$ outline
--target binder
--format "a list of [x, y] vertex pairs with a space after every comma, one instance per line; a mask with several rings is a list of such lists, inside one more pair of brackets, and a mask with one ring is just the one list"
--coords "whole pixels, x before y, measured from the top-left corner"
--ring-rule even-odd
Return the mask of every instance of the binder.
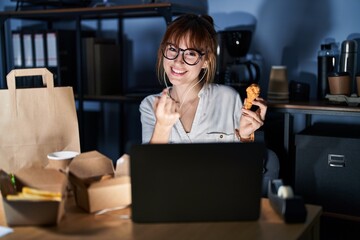
[[30, 68], [34, 67], [34, 60], [33, 45], [33, 41], [32, 34], [26, 32], [22, 34], [24, 54], [24, 67], [26, 68]]
[[58, 60], [57, 41], [57, 36], [56, 32], [47, 32], [46, 35], [47, 56], [47, 64], [45, 64], [49, 67], [57, 67], [58, 65]]
[[119, 69], [120, 63], [120, 48], [118, 44], [116, 44], [114, 39], [100, 38], [92, 37], [83, 38], [83, 67], [84, 79], [86, 84], [85, 89], [85, 93], [92, 96], [109, 95], [115, 95], [120, 93], [121, 88], [120, 83], [121, 85], [120, 73]]
[[22, 66], [23, 61], [22, 57], [21, 34], [20, 32], [13, 31], [12, 34], [12, 38], [13, 56], [13, 62], [14, 68], [21, 68]]
[[95, 64], [94, 51], [95, 37], [86, 37], [88, 38], [83, 38], [83, 59], [83, 73], [84, 81], [82, 82], [86, 83], [84, 87], [84, 93], [88, 95], [92, 95], [92, 96], [96, 94], [95, 89]]
[[46, 66], [45, 61], [45, 48], [44, 37], [44, 33], [39, 33], [35, 32], [33, 36], [34, 40], [34, 44], [35, 60], [35, 67], [44, 67]]
[[95, 95], [115, 95], [120, 93], [120, 85], [121, 81], [119, 72], [120, 60], [120, 50], [119, 46], [115, 43], [107, 42], [103, 42], [95, 42], [94, 47], [94, 55], [95, 77]]

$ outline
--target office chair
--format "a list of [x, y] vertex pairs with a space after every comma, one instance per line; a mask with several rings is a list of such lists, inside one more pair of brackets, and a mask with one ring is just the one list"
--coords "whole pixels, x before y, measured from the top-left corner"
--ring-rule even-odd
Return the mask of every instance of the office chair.
[[278, 179], [280, 167], [279, 160], [275, 152], [269, 149], [267, 149], [266, 155], [264, 159], [263, 176], [262, 196], [267, 198], [268, 188], [268, 182], [274, 179]]

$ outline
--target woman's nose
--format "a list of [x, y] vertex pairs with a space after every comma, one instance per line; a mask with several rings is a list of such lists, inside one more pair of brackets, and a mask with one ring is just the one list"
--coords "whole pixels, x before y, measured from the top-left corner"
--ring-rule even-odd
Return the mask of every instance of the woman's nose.
[[174, 60], [174, 61], [182, 63], [184, 63], [183, 57], [183, 53], [181, 50], [178, 55]]

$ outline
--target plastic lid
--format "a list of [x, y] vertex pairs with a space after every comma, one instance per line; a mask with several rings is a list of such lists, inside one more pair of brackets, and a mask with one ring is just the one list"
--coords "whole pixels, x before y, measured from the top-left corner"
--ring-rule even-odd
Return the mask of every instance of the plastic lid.
[[331, 48], [331, 44], [321, 44], [321, 50], [330, 50]]
[[357, 42], [354, 40], [346, 40], [342, 42], [341, 48], [342, 52], [356, 52], [357, 50]]

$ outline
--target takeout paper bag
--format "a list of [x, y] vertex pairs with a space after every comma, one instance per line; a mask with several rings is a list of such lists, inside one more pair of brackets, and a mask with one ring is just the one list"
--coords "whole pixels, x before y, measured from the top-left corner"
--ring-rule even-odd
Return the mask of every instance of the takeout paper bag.
[[[48, 164], [47, 154], [56, 151], [67, 150], [80, 152], [80, 144], [77, 118], [73, 91], [71, 87], [54, 87], [54, 82], [52, 73], [45, 68], [33, 68], [31, 69], [20, 69], [12, 70], [7, 76], [7, 81], [8, 89], [4, 89], [0, 90], [0, 107], [1, 111], [0, 124], [0, 164], [1, 168], [10, 173], [25, 167], [44, 167]], [[45, 87], [16, 89], [15, 82], [15, 77], [22, 76], [42, 76], [43, 83]]]

